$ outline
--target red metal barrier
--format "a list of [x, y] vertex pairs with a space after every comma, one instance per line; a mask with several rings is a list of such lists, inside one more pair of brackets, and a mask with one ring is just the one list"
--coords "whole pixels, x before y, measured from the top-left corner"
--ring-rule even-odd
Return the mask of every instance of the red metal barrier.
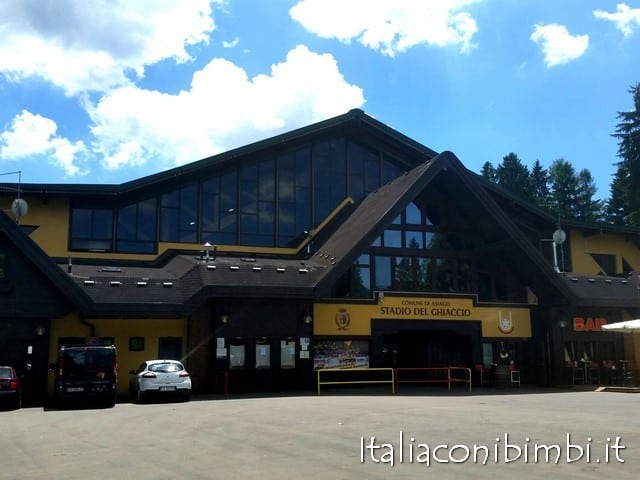
[[399, 392], [399, 383], [441, 383], [446, 384], [450, 392], [452, 383], [465, 383], [468, 387], [470, 393], [472, 389], [471, 376], [471, 369], [464, 367], [430, 367], [428, 368], [396, 368], [395, 380], [396, 382], [396, 392]]

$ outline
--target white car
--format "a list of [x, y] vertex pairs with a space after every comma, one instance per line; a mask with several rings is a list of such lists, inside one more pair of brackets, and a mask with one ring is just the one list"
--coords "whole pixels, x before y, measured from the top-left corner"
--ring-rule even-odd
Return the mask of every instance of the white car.
[[130, 395], [135, 402], [140, 403], [146, 398], [152, 395], [163, 396], [175, 396], [185, 401], [189, 401], [191, 392], [192, 384], [189, 373], [185, 369], [182, 363], [176, 360], [147, 360], [140, 365], [136, 370], [131, 370], [130, 387]]

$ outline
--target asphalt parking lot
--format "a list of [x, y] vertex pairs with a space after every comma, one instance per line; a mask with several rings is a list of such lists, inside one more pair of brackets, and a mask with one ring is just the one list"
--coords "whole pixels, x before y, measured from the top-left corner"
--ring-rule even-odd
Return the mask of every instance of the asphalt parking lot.
[[200, 479], [271, 479], [294, 478], [315, 479], [450, 478], [587, 479], [596, 478], [637, 479], [640, 465], [640, 395], [628, 393], [550, 390], [456, 391], [451, 392], [428, 388], [400, 394], [332, 391], [319, 396], [309, 395], [228, 398], [196, 397], [189, 403], [158, 403], [139, 405], [121, 401], [112, 409], [88, 408], [65, 410], [34, 408], [0, 412], [0, 450], [4, 459], [0, 472], [1, 479]]

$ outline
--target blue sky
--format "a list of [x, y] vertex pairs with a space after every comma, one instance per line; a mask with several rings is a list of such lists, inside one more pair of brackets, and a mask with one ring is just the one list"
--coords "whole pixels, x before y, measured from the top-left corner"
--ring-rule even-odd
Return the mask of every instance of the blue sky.
[[[486, 160], [497, 166], [505, 155], [514, 151], [529, 168], [537, 159], [546, 167], [560, 157], [570, 162], [577, 171], [587, 167], [596, 181], [598, 198], [607, 198], [617, 155], [617, 140], [611, 137], [618, 122], [617, 113], [634, 108], [628, 89], [640, 80], [640, 1], [544, 0], [158, 0], [56, 0], [2, 0], [0, 10], [0, 174], [19, 171], [22, 183], [119, 183], [193, 161], [359, 108], [377, 119], [436, 151], [452, 150], [471, 171], [479, 172]], [[0, 175], [0, 181], [17, 182], [16, 174]]]

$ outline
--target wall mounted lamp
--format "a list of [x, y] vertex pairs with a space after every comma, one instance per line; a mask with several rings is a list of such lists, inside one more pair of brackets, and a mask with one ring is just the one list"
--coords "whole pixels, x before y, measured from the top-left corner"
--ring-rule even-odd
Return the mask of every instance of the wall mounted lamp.
[[220, 320], [222, 324], [227, 324], [229, 321], [229, 315], [225, 313], [224, 313], [220, 316]]
[[308, 325], [312, 323], [313, 319], [311, 315], [309, 314], [305, 314], [303, 318], [304, 322], [304, 323]]

